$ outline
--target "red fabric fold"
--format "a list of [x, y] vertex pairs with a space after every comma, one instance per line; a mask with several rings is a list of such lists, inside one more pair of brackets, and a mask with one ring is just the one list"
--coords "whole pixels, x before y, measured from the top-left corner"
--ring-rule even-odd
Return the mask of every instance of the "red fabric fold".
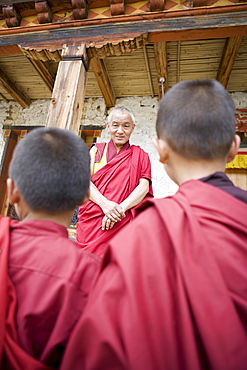
[[223, 191], [200, 181], [193, 180], [182, 185], [175, 196], [148, 202], [142, 207], [146, 209], [127, 227], [112, 240], [103, 260], [102, 269], [83, 315], [72, 335], [64, 357], [62, 370], [100, 369], [153, 370], [197, 370], [201, 369], [226, 370], [246, 370], [247, 358], [247, 205]]
[[0, 368], [7, 370], [13, 369], [18, 370], [49, 370], [51, 368], [43, 364], [29, 355], [19, 346], [15, 320], [15, 316], [17, 307], [17, 298], [15, 288], [8, 275], [8, 260], [10, 236], [10, 226], [11, 222], [9, 218], [0, 217], [0, 247], [1, 251], [0, 256], [0, 295], [1, 299], [0, 312]]

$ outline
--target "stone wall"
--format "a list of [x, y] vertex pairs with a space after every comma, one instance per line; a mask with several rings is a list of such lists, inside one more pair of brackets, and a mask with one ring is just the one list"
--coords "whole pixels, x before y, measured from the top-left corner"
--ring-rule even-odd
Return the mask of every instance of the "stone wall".
[[[152, 143], [152, 138], [156, 136], [155, 129], [155, 124], [158, 106], [158, 102], [157, 98], [152, 98], [148, 97], [133, 97], [117, 99], [116, 106], [125, 106], [131, 109], [136, 119], [136, 126], [131, 138], [131, 143], [140, 146], [149, 153], [151, 161], [154, 193], [155, 197], [163, 197], [173, 194], [177, 189], [177, 185], [172, 182], [165, 172], [162, 165], [158, 159], [158, 155]], [[33, 102], [29, 108], [25, 109], [21, 108], [17, 103], [13, 102], [6, 103], [1, 101], [0, 106], [0, 157], [1, 159], [4, 146], [3, 133], [2, 129], [3, 125], [22, 126], [20, 125], [33, 126], [44, 125], [45, 123], [50, 101], [48, 100], [38, 100]], [[96, 125], [101, 126], [105, 124], [108, 112], [105, 105], [103, 98], [90, 98], [85, 100], [82, 117], [82, 125]], [[247, 93], [237, 92], [232, 95], [236, 109], [247, 109]], [[101, 137], [97, 140], [100, 142], [107, 141], [109, 137], [107, 129], [103, 129]]]

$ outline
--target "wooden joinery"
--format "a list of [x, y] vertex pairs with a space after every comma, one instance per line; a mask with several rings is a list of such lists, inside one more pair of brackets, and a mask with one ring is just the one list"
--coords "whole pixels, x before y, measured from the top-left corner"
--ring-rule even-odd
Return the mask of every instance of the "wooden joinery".
[[121, 15], [125, 13], [125, 5], [124, 0], [110, 0], [110, 8], [111, 14], [112, 16]]
[[235, 59], [237, 55], [238, 51], [242, 38], [242, 36], [237, 36], [235, 37], [227, 38], [226, 41], [223, 51], [218, 71], [216, 79], [225, 87], [227, 87], [227, 86], [230, 76], [234, 63]]
[[87, 75], [86, 50], [85, 44], [81, 44], [80, 46], [70, 46], [64, 45], [62, 53], [62, 60], [59, 64], [51, 101], [48, 114], [46, 126], [54, 126], [70, 130], [78, 134], [80, 125], [85, 92]]
[[11, 6], [4, 6], [2, 9], [3, 14], [5, 18], [6, 22], [8, 28], [14, 27], [18, 27], [20, 26], [21, 18], [20, 14], [18, 13], [13, 5], [9, 5]]
[[158, 11], [163, 11], [165, 8], [165, 0], [150, 0], [150, 10], [151, 12]]
[[15, 100], [24, 108], [28, 108], [31, 103], [31, 101], [27, 95], [20, 91], [18, 87], [15, 84], [1, 68], [0, 69], [0, 83], [3, 87], [13, 98]]
[[155, 61], [156, 70], [157, 74], [158, 90], [158, 94], [160, 100], [162, 97], [162, 92], [166, 92], [168, 89], [168, 85], [167, 64], [167, 57], [166, 42], [156, 42], [158, 43], [154, 43]]
[[39, 24], [50, 23], [52, 22], [53, 15], [50, 7], [47, 1], [41, 1], [39, 2], [35, 2], [35, 7]]
[[94, 57], [90, 60], [90, 64], [93, 70], [98, 83], [100, 89], [104, 98], [106, 106], [109, 108], [109, 107], [113, 107], [115, 104], [115, 96], [107, 70], [103, 59], [98, 58], [97, 50], [95, 48], [91, 48], [91, 54]]
[[86, 19], [88, 15], [88, 9], [87, 0], [71, 0], [71, 2], [73, 10], [73, 19], [77, 20], [82, 19]]

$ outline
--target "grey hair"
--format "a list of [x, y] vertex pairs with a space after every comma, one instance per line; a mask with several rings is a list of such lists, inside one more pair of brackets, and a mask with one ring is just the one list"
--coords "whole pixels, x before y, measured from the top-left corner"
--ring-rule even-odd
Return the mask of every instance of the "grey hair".
[[132, 123], [134, 126], [135, 122], [135, 118], [132, 112], [128, 108], [121, 106], [123, 107], [117, 107], [112, 109], [107, 119], [107, 123], [111, 123], [112, 119], [112, 117], [114, 114], [115, 113], [119, 111], [119, 112], [124, 113], [130, 115], [130, 116], [132, 120]]

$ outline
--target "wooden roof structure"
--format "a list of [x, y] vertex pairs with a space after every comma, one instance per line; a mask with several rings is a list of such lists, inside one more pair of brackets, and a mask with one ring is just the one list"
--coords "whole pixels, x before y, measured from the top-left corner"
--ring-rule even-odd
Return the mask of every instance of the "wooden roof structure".
[[0, 102], [15, 100], [24, 108], [28, 107], [32, 100], [51, 98], [59, 63], [62, 59], [63, 49], [67, 46], [86, 45], [87, 77], [85, 97], [103, 97], [108, 108], [114, 106], [116, 98], [127, 96], [159, 96], [170, 87], [180, 80], [199, 78], [216, 78], [230, 91], [247, 91], [247, 1], [231, 0], [152, 0], [148, 1], [128, 0], [56, 0], [42, 1], [6, 0], [0, 2]]

